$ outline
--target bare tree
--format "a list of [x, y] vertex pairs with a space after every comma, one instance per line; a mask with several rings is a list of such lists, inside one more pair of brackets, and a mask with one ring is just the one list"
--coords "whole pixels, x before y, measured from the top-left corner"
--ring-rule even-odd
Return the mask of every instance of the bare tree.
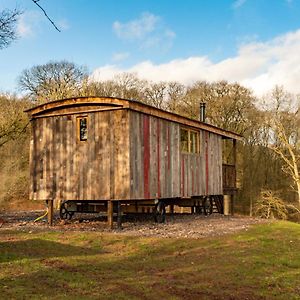
[[128, 73], [124, 72], [117, 75], [111, 80], [101, 81], [88, 80], [84, 90], [82, 94], [88, 96], [98, 96], [117, 97], [129, 99], [138, 99], [142, 101], [144, 97], [143, 98], [143, 93], [144, 87], [147, 83], [144, 81], [139, 79], [136, 75], [132, 73]]
[[292, 178], [293, 186], [298, 196], [298, 202], [300, 208], [300, 104], [297, 109], [292, 109], [291, 105], [291, 95], [287, 93], [281, 88], [276, 87], [272, 92], [271, 97], [275, 103], [274, 109], [268, 112], [268, 117], [267, 121], [269, 125], [270, 131], [269, 129], [270, 137], [269, 148], [272, 150], [279, 156], [283, 163], [282, 171]]
[[28, 123], [28, 119], [24, 113], [24, 109], [28, 107], [28, 102], [18, 99], [12, 96], [2, 95], [0, 97], [0, 147], [1, 147], [10, 141], [16, 139], [25, 132]]
[[19, 83], [20, 89], [28, 93], [32, 100], [39, 103], [71, 97], [80, 95], [85, 80], [87, 76], [87, 73], [84, 67], [78, 66], [73, 63], [65, 61], [61, 61], [57, 62], [50, 62], [46, 64], [32, 67], [23, 71], [19, 78]]
[[17, 39], [16, 29], [16, 25], [19, 17], [22, 13], [20, 10], [16, 9], [12, 10], [7, 9], [0, 11], [0, 49], [2, 49], [8, 46], [16, 39]]

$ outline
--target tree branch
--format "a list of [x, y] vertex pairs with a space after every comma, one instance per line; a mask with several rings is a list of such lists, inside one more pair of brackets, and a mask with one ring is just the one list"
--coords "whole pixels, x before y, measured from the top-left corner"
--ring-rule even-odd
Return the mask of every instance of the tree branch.
[[32, 0], [32, 2], [38, 6], [42, 11], [46, 17], [58, 32], [62, 32], [61, 31], [55, 24], [48, 15], [42, 6], [38, 3], [41, 0]]

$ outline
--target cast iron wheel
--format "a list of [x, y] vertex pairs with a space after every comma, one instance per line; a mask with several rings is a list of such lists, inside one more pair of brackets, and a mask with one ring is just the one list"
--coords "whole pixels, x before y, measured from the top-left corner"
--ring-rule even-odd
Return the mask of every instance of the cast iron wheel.
[[213, 211], [212, 199], [210, 198], [206, 198], [204, 201], [203, 210], [204, 208], [204, 214], [207, 215], [211, 215]]
[[72, 216], [73, 216], [74, 212], [72, 212], [68, 211], [67, 206], [67, 201], [65, 202], [63, 202], [60, 207], [60, 218], [66, 220], [71, 220]]
[[159, 201], [155, 206], [154, 213], [154, 218], [156, 223], [164, 223], [166, 218], [166, 210], [165, 203], [163, 201]]

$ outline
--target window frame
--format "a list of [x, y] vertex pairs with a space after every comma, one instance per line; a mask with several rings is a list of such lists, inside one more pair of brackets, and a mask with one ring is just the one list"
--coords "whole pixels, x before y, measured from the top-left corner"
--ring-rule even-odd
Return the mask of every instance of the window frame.
[[[193, 129], [185, 127], [180, 127], [180, 149], [181, 153], [194, 154], [200, 154], [200, 131]], [[185, 150], [183, 150], [182, 143], [183, 142], [181, 132], [183, 131], [187, 131], [188, 135], [188, 147], [187, 151]], [[193, 148], [192, 145], [193, 141], [191, 137], [192, 135], [191, 133], [195, 134], [196, 139], [195, 144], [195, 149], [192, 153]]]
[[[88, 116], [86, 115], [84, 116], [79, 116], [76, 118], [77, 124], [77, 140], [80, 142], [86, 142], [88, 139]], [[81, 126], [81, 120], [86, 120], [85, 137], [85, 138], [82, 137], [81, 128], [82, 124]]]

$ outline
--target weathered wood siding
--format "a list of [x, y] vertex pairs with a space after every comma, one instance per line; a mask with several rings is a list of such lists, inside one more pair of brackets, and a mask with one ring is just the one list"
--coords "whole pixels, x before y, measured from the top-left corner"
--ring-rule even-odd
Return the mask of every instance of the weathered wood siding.
[[[130, 197], [129, 164], [129, 122], [127, 109], [85, 113], [75, 115], [70, 110], [68, 115], [59, 115], [48, 117], [43, 117], [32, 120], [32, 134], [30, 159], [31, 163], [31, 198], [38, 200], [52, 199], [56, 200], [92, 200], [125, 199]], [[79, 141], [77, 133], [77, 116], [88, 116], [88, 141]]]
[[222, 184], [222, 141], [221, 136], [206, 131], [200, 130], [200, 154], [181, 153], [180, 148], [180, 124], [141, 113], [130, 111], [130, 199], [145, 199], [164, 198], [187, 197], [205, 195], [219, 195], [223, 193]]
[[[149, 199], [187, 197], [206, 195], [218, 195], [223, 194], [222, 174], [222, 137], [214, 133], [199, 129], [200, 137], [200, 154], [180, 153], [180, 124], [154, 116], [125, 109], [112, 108], [104, 107], [102, 111], [79, 112], [77, 108], [59, 111], [32, 119], [31, 162], [31, 199], [42, 200], [52, 199], [56, 201], [71, 200]], [[88, 141], [79, 141], [77, 133], [77, 119], [81, 116], [88, 116]]]

